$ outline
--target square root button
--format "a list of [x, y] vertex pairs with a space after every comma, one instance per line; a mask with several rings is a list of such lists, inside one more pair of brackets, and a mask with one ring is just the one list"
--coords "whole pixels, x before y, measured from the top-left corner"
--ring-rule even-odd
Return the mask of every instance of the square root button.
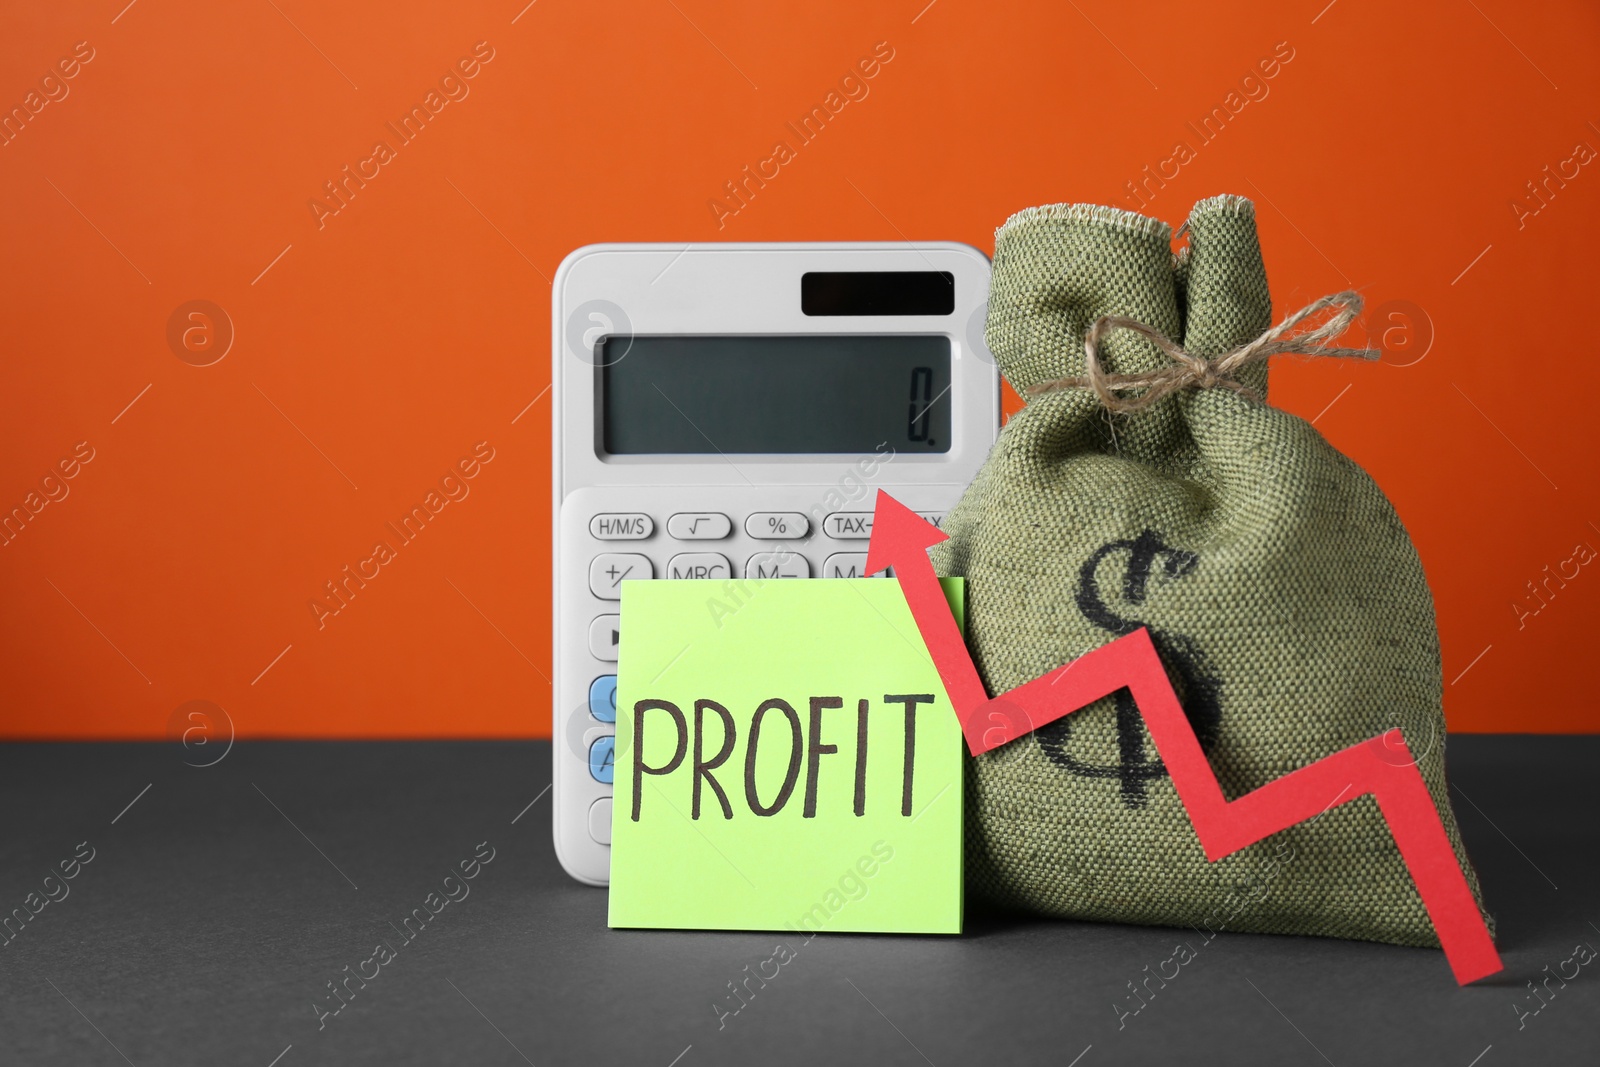
[[732, 528], [731, 520], [727, 515], [719, 513], [679, 513], [671, 516], [668, 521], [668, 531], [671, 537], [684, 540], [718, 540], [728, 537]]

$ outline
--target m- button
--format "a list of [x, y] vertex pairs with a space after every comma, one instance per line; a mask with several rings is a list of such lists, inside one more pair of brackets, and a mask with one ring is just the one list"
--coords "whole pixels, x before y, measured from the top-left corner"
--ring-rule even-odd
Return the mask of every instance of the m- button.
[[793, 551], [757, 553], [749, 557], [745, 567], [745, 577], [761, 580], [783, 578], [810, 578], [810, 565], [806, 558]]
[[823, 578], [861, 578], [874, 576], [866, 571], [867, 553], [836, 553], [827, 557], [823, 564]]

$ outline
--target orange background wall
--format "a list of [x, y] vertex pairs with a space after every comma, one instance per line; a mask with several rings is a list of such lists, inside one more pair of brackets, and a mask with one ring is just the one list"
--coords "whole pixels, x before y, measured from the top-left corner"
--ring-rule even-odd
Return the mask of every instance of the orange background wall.
[[[0, 107], [20, 106], [79, 41], [93, 53], [2, 148], [0, 509], [19, 508], [80, 441], [94, 455], [1, 550], [0, 734], [13, 737], [162, 737], [185, 701], [213, 701], [245, 736], [532, 736], [549, 732], [549, 279], [566, 252], [592, 241], [950, 239], [992, 251], [992, 228], [1017, 208], [1070, 199], [1134, 206], [1125, 184], [1170, 158], [1179, 139], [1194, 151], [1146, 209], [1176, 224], [1196, 198], [1228, 190], [1256, 199], [1278, 314], [1326, 292], [1358, 286], [1387, 353], [1381, 365], [1278, 363], [1274, 402], [1307, 417], [1383, 484], [1415, 536], [1439, 601], [1449, 722], [1455, 730], [1595, 730], [1600, 723], [1586, 668], [1600, 624], [1600, 574], [1581, 562], [1600, 543], [1594, 245], [1600, 213], [1600, 165], [1562, 162], [1600, 147], [1600, 14], [1588, 3], [1534, 6], [1491, 0], [1393, 6], [1358, 0], [1213, 5], [922, 0], [745, 5], [693, 0], [313, 4], [300, 0], [12, 5], [0, 20]], [[482, 441], [495, 457], [419, 538], [321, 629], [307, 603]], [[737, 214], [719, 219], [707, 203], [883, 40], [895, 51], [869, 87]], [[409, 145], [386, 130], [481, 41], [493, 56]], [[1205, 145], [1191, 129], [1282, 42], [1294, 57]], [[336, 215], [308, 205], [382, 138], [397, 151]], [[220, 307], [235, 337], [216, 363], [221, 324], [169, 342], [168, 318], [195, 299]], [[1527, 585], [1566, 562], [1569, 579], [1536, 615]], [[1527, 187], [1548, 165], [1569, 175], [1537, 201]]]

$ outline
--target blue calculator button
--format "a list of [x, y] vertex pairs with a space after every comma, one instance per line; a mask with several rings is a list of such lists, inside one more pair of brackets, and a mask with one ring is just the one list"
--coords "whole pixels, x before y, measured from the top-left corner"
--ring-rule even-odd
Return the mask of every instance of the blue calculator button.
[[589, 712], [597, 720], [608, 723], [614, 723], [616, 719], [616, 675], [605, 675], [595, 678], [589, 690]]
[[591, 775], [596, 781], [609, 785], [613, 783], [614, 771], [614, 755], [615, 740], [614, 736], [608, 735], [595, 740], [589, 750], [589, 768]]

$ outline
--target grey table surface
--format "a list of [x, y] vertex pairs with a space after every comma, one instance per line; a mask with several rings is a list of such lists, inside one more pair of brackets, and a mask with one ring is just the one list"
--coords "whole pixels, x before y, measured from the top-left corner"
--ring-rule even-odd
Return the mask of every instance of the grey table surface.
[[[790, 944], [796, 956], [736, 1014], [726, 1014], [728, 985], [774, 954], [773, 934], [613, 931], [605, 926], [605, 892], [571, 882], [551, 850], [548, 743], [240, 743], [209, 768], [177, 744], [13, 744], [0, 746], [0, 912], [40, 907], [0, 951], [0, 1064], [540, 1064], [862, 1063], [893, 1064], [1043, 1063], [1089, 1067], [1113, 1063], [1448, 1064], [1456, 1067], [1600, 1062], [1600, 965], [1592, 964], [1536, 1002], [1525, 983], [1565, 968], [1579, 942], [1600, 946], [1600, 809], [1593, 786], [1600, 737], [1454, 736], [1448, 761], [1462, 828], [1498, 923], [1505, 973], [1458, 989], [1440, 952], [1310, 938], [1220, 934], [1137, 1014], [1120, 1021], [1112, 1003], [1127, 996], [1126, 984], [1171, 955], [1179, 930], [971, 914], [963, 937], [823, 936]], [[463, 899], [447, 904], [413, 942], [401, 942], [393, 930], [463, 860], [493, 850]], [[400, 946], [336, 1016], [328, 986], [368, 960], [380, 938]], [[70, 882], [44, 876], [89, 850]]]

